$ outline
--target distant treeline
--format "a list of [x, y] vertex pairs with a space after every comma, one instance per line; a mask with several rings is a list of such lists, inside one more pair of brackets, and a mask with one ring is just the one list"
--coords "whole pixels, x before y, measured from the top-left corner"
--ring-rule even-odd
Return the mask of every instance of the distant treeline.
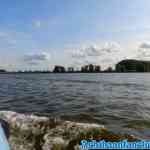
[[90, 64], [88, 65], [82, 66], [80, 70], [74, 70], [74, 68], [72, 67], [67, 68], [67, 69], [63, 66], [55, 66], [53, 72], [56, 73], [92, 73], [107, 72], [113, 72], [113, 69], [110, 67], [107, 69], [103, 71], [101, 71], [101, 66], [97, 65]]
[[4, 69], [0, 69], [0, 73], [5, 73], [8, 72]]
[[97, 73], [106, 72], [110, 73], [115, 72], [150, 72], [150, 61], [145, 61], [130, 59], [125, 59], [127, 60], [123, 60], [116, 64], [116, 66], [114, 70], [113, 71], [112, 67], [108, 67], [108, 68], [102, 71], [101, 68], [101, 66], [99, 65], [88, 64], [88, 65], [81, 66], [80, 70], [76, 70], [72, 67], [68, 67], [67, 70], [64, 66], [60, 65], [58, 67], [58, 65], [54, 67], [53, 71], [46, 70], [42, 71], [37, 70], [35, 71], [30, 70], [26, 71], [9, 72], [3, 69], [0, 69], [0, 73]]
[[150, 72], [150, 61], [145, 61], [130, 59], [126, 59], [128, 60], [123, 60], [119, 62], [116, 66], [116, 72]]

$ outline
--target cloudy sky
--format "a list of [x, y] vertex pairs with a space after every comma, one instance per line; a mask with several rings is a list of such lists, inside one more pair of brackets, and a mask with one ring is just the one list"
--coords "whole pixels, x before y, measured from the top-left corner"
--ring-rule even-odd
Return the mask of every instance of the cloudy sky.
[[73, 0], [1, 0], [0, 9], [1, 10], [0, 17], [0, 67], [10, 70], [29, 69], [52, 69], [55, 64], [60, 65], [79, 67], [84, 64], [90, 63], [99, 64], [104, 68], [109, 66], [113, 66], [122, 59], [131, 58], [150, 60], [150, 0]]

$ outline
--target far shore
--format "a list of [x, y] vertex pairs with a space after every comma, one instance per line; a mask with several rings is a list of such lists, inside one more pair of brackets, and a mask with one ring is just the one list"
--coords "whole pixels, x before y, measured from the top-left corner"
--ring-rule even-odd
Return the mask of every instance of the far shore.
[[111, 72], [104, 71], [98, 72], [63, 72], [59, 73], [53, 72], [42, 72], [38, 71], [40, 72], [0, 72], [0, 74], [95, 74], [108, 73], [108, 74], [113, 73], [119, 73], [120, 74], [133, 73], [131, 74], [136, 73], [141, 73], [139, 74], [143, 73], [141, 74], [145, 73], [143, 74], [147, 73], [145, 74], [149, 73], [150, 73], [150, 72], [119, 72], [115, 71]]

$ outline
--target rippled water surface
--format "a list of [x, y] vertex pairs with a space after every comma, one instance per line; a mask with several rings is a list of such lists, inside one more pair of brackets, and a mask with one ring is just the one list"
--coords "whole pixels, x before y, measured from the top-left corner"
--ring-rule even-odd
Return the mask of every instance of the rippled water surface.
[[141, 128], [150, 129], [150, 74], [137, 74], [133, 73], [127, 74], [119, 74], [115, 73], [111, 74], [99, 73], [101, 74], [0, 74], [0, 110], [11, 110], [19, 112], [30, 113], [36, 113], [44, 115], [58, 116], [64, 119], [71, 120], [86, 122], [94, 122], [98, 123], [103, 124], [110, 127], [125, 128]]

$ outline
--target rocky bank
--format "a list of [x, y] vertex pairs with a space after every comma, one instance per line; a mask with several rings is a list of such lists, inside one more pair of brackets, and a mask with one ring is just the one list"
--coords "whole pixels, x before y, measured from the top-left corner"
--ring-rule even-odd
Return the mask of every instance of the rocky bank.
[[9, 142], [12, 150], [80, 150], [79, 144], [82, 139], [88, 139], [112, 141], [119, 141], [125, 139], [132, 141], [138, 140], [138, 139], [131, 135], [123, 134], [116, 134], [112, 132], [107, 130], [104, 126], [96, 124], [81, 123], [66, 121], [56, 120], [58, 119], [31, 115], [19, 114], [19, 113], [8, 111], [0, 111], [0, 118], [3, 119], [9, 123], [10, 129], [10, 135]]

